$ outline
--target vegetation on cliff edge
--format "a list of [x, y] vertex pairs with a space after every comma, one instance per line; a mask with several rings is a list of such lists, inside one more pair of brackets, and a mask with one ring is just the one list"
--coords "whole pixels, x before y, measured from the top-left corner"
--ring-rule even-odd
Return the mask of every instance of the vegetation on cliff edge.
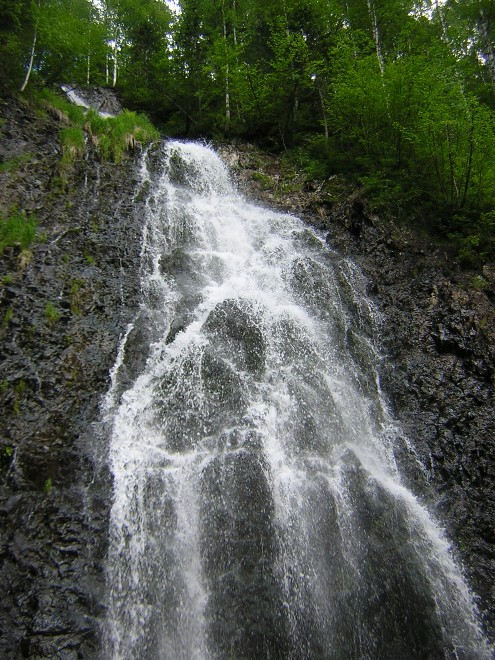
[[[308, 182], [317, 182], [339, 174], [363, 188], [372, 208], [420, 226], [457, 246], [459, 261], [469, 267], [494, 259], [493, 229], [495, 206], [495, 4], [489, 0], [367, 0], [278, 0], [268, 3], [257, 0], [180, 0], [174, 4], [155, 0], [105, 0], [99, 4], [86, 0], [47, 0], [39, 4], [24, 0], [8, 0], [0, 9], [0, 88], [5, 92], [64, 81], [80, 84], [112, 85], [117, 88], [128, 108], [147, 113], [166, 134], [255, 140], [271, 150], [283, 151], [306, 172]], [[96, 117], [88, 116], [89, 132], [103, 156], [119, 160], [126, 148], [145, 138], [133, 129], [134, 116], [123, 115], [121, 125], [99, 125]], [[80, 150], [80, 137], [65, 133], [64, 157], [67, 161]]]

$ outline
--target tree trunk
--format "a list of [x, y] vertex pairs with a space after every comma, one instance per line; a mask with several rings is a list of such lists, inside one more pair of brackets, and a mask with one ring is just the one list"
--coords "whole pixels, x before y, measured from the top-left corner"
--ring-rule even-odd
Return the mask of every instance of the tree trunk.
[[116, 87], [117, 77], [118, 66], [117, 57], [117, 50], [115, 46], [113, 53], [113, 74], [112, 87]]
[[378, 23], [375, 7], [373, 0], [367, 0], [368, 9], [372, 25], [372, 29], [373, 35], [379, 67], [383, 77], [384, 71], [384, 60], [379, 28]]
[[37, 37], [37, 24], [35, 28], [33, 40], [30, 55], [29, 63], [23, 83], [20, 89], [21, 92], [24, 92], [29, 80], [32, 71], [35, 52]]
[[482, 38], [482, 45], [483, 43], [482, 51], [485, 58], [487, 67], [492, 84], [495, 86], [495, 52], [492, 41], [490, 37], [489, 24], [489, 18], [485, 15], [484, 11], [480, 8], [480, 15], [478, 21], [478, 30]]
[[316, 83], [320, 100], [322, 112], [324, 128], [325, 141], [328, 142], [329, 136], [329, 132], [328, 121], [326, 112], [324, 95], [323, 90], [323, 86], [317, 76]]
[[231, 116], [230, 103], [229, 78], [229, 66], [228, 63], [226, 67], [225, 84], [225, 130], [228, 134], [230, 127]]
[[447, 27], [444, 14], [442, 10], [439, 5], [438, 0], [435, 0], [435, 8], [441, 24], [442, 30], [442, 34], [445, 41], [448, 42], [449, 40], [448, 36]]
[[230, 73], [228, 59], [227, 27], [224, 8], [224, 3], [222, 0], [222, 13], [223, 29], [223, 33], [225, 52], [226, 65], [225, 70], [225, 131], [227, 135], [230, 129], [231, 116], [230, 103], [230, 98], [229, 77]]

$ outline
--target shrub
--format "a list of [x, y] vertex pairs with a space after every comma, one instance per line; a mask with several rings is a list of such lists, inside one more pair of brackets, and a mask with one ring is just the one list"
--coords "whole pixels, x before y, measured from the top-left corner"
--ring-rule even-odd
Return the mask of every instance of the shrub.
[[63, 123], [65, 127], [61, 129], [61, 141], [63, 150], [62, 165], [67, 165], [84, 155], [84, 131], [89, 135], [93, 143], [99, 151], [103, 159], [112, 160], [117, 163], [121, 162], [124, 153], [133, 149], [140, 144], [146, 144], [159, 138], [159, 133], [145, 116], [134, 112], [125, 110], [115, 117], [102, 118], [95, 110], [88, 110], [70, 103], [65, 97], [45, 88], [37, 93], [37, 99], [40, 106], [47, 112]]

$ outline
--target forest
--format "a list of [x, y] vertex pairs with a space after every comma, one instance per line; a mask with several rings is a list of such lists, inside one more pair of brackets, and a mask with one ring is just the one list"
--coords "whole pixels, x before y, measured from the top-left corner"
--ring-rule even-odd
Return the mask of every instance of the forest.
[[458, 261], [465, 267], [477, 267], [493, 259], [495, 215], [495, 0], [270, 0], [180, 0], [174, 3], [151, 0], [1, 0], [0, 7], [0, 92], [4, 97], [13, 93], [33, 94], [40, 89], [62, 83], [115, 87], [127, 108], [147, 114], [163, 134], [179, 136], [250, 140], [283, 155], [305, 172], [308, 183], [339, 176], [361, 188], [371, 208], [400, 222], [410, 223], [455, 246]]

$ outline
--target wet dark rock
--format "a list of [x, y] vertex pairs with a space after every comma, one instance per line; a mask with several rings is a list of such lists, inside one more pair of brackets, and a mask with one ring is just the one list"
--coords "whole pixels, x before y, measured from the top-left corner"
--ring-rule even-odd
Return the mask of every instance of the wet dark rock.
[[[492, 547], [495, 513], [494, 368], [495, 348], [493, 304], [485, 293], [472, 288], [467, 276], [459, 272], [447, 255], [422, 243], [421, 238], [406, 230], [398, 230], [384, 222], [374, 224], [355, 218], [354, 223], [361, 225], [360, 234], [355, 234], [339, 221], [338, 210], [328, 220], [330, 242], [353, 256], [376, 286], [376, 299], [383, 314], [382, 343], [385, 358], [382, 365], [381, 383], [395, 413], [412, 444], [414, 455], [407, 452], [398, 455], [403, 471], [416, 493], [424, 497], [427, 491], [430, 506], [449, 531], [461, 556], [470, 582], [478, 597], [486, 628], [492, 639], [495, 635], [495, 592], [494, 588], [495, 554]], [[404, 242], [401, 249], [390, 250], [387, 234], [399, 231]], [[417, 457], [424, 469], [418, 469]]]
[[106, 87], [80, 86], [65, 85], [65, 91], [68, 92], [72, 91], [78, 95], [88, 106], [96, 109], [97, 111], [110, 114], [118, 114], [123, 109], [117, 94], [115, 90]]
[[[59, 120], [39, 116], [22, 102], [1, 101], [0, 162], [10, 164], [0, 172], [0, 212], [5, 215], [14, 207], [37, 216], [39, 234], [46, 234], [27, 253], [14, 246], [0, 255], [0, 550], [0, 657], [8, 660], [22, 658], [99, 658], [99, 635], [104, 613], [102, 562], [106, 551], [110, 480], [101, 458], [104, 453], [98, 425], [100, 399], [107, 389], [118, 342], [137, 307], [142, 195], [136, 194], [137, 172], [133, 160], [117, 165], [98, 162], [91, 152], [60, 176]], [[495, 639], [495, 474], [494, 408], [495, 311], [495, 275], [489, 267], [483, 273], [485, 290], [476, 290], [441, 248], [429, 245], [421, 236], [367, 213], [365, 201], [332, 179], [325, 188], [313, 185], [292, 193], [284, 192], [278, 160], [270, 156], [265, 178], [254, 175], [262, 166], [254, 150], [230, 147], [224, 151], [250, 195], [298, 213], [327, 232], [332, 245], [358, 262], [369, 279], [368, 290], [383, 313], [381, 384], [411, 444], [398, 443], [397, 456], [409, 485], [426, 499], [454, 541], [480, 605], [488, 635]], [[242, 403], [243, 384], [232, 379], [223, 356], [228, 349], [253, 377], [265, 366], [262, 330], [245, 320], [242, 307], [225, 304], [208, 322], [212, 353], [206, 356], [203, 373], [208, 386], [217, 391], [217, 414], [222, 415], [224, 399], [234, 397]], [[131, 339], [123, 366], [133, 378], [147, 357], [137, 354]], [[257, 636], [259, 614], [247, 603], [253, 638], [245, 643], [257, 655], [265, 653]], [[177, 444], [184, 441], [185, 402], [183, 409], [161, 411], [177, 428]], [[239, 489], [238, 501], [244, 505], [248, 471], [239, 471], [231, 486]], [[187, 309], [171, 323], [169, 341], [173, 341], [187, 324]], [[136, 320], [135, 333], [153, 332], [152, 319]], [[254, 542], [253, 567], [259, 567], [256, 533], [246, 534]], [[220, 341], [218, 329], [227, 330], [228, 347]], [[219, 616], [218, 648], [222, 650], [222, 623]], [[162, 384], [165, 403], [168, 388], [178, 383]], [[56, 317], [47, 313], [48, 302], [57, 311]], [[358, 352], [351, 334], [346, 341]]]
[[[381, 386], [410, 443], [397, 442], [397, 457], [408, 485], [424, 500], [447, 530], [463, 563], [469, 583], [476, 594], [484, 625], [490, 639], [495, 640], [495, 440], [493, 432], [495, 425], [495, 270], [485, 265], [480, 291], [480, 273], [461, 273], [449, 251], [414, 231], [368, 212], [363, 196], [335, 177], [318, 187], [313, 185], [303, 193], [303, 182], [295, 192], [282, 192], [279, 183], [284, 174], [276, 156], [266, 156], [250, 145], [227, 145], [220, 148], [239, 182], [249, 194], [267, 204], [291, 210], [326, 232], [329, 244], [343, 254], [351, 256], [368, 278], [368, 290], [382, 314], [379, 339], [384, 357], [381, 366]], [[263, 187], [253, 174], [259, 169], [270, 174], [272, 184]]]
[[265, 358], [265, 342], [262, 331], [255, 323], [256, 312], [248, 301], [227, 300], [218, 304], [210, 314], [203, 329], [211, 336], [212, 345], [216, 345], [217, 351], [235, 361], [239, 369], [246, 369], [253, 372], [259, 372], [264, 368]]
[[[202, 512], [201, 545], [209, 579], [209, 596], [207, 608], [212, 646], [217, 657], [228, 657], [240, 653], [246, 658], [287, 657], [289, 653], [283, 620], [284, 614], [283, 596], [274, 574], [273, 563], [275, 554], [273, 520], [273, 504], [266, 476], [266, 468], [258, 451], [251, 450], [246, 442], [242, 452], [234, 451], [221, 458], [213, 460], [205, 469], [202, 481]], [[229, 438], [228, 446], [236, 445], [236, 438]], [[270, 595], [264, 600], [260, 600], [259, 593]]]
[[99, 162], [92, 152], [61, 173], [60, 166], [59, 120], [39, 116], [27, 105], [13, 99], [1, 102], [0, 158], [5, 165], [0, 175], [0, 212], [5, 218], [13, 208], [36, 215], [38, 238], [25, 253], [17, 247], [7, 249], [0, 257], [0, 513], [0, 592], [0, 656], [7, 660], [21, 658], [98, 658], [104, 580], [102, 563], [106, 550], [110, 482], [98, 452], [104, 452], [97, 424], [100, 401], [109, 384], [109, 371], [114, 361], [119, 340], [137, 303], [140, 241], [140, 205], [133, 198], [138, 180], [136, 163], [129, 159], [119, 166]]

